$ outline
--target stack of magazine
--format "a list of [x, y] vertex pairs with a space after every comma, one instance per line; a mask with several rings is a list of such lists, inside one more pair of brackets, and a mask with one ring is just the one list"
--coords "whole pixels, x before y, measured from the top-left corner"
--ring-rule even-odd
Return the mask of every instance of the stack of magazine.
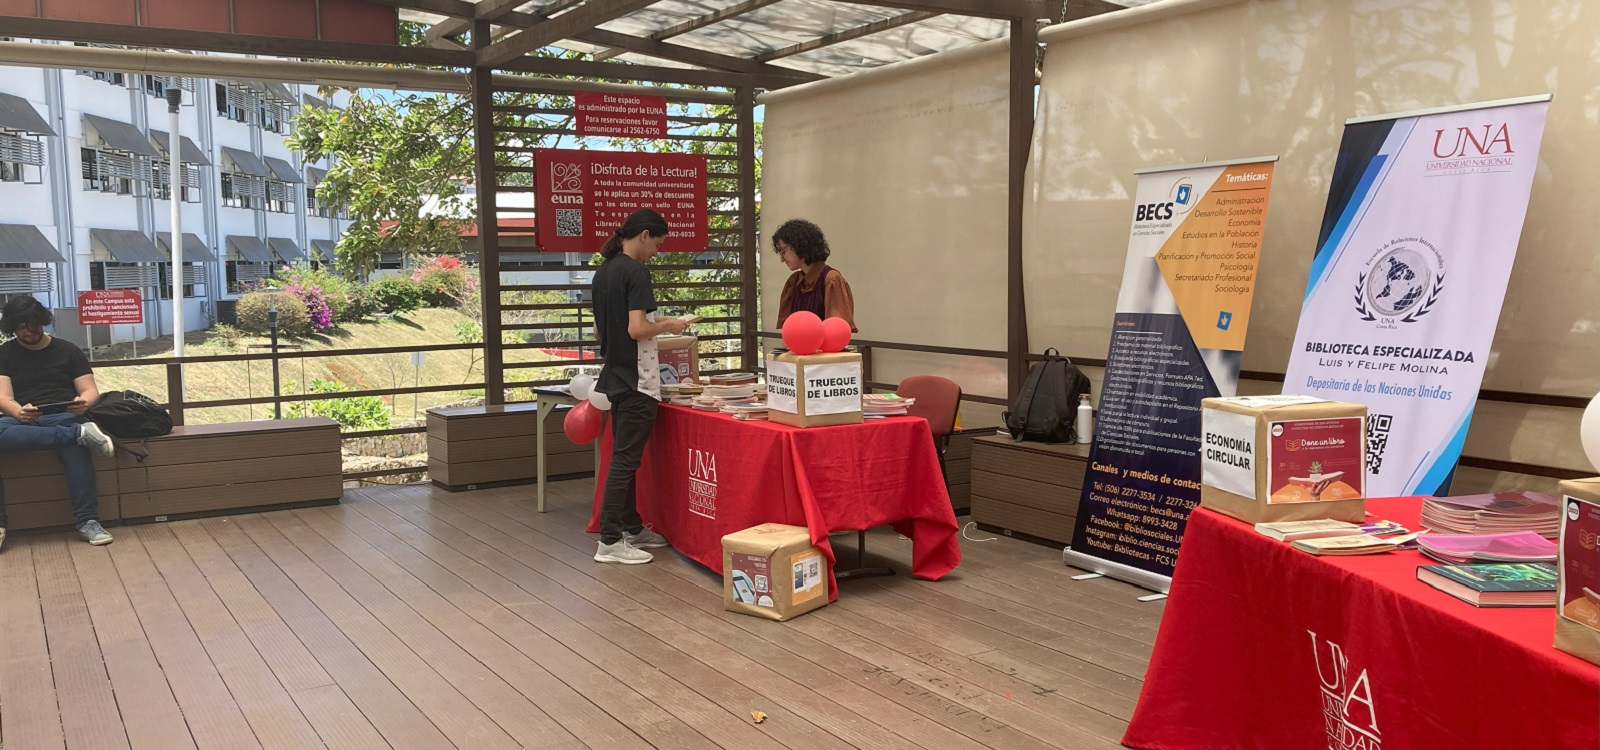
[[1418, 539], [1419, 550], [1430, 557], [1445, 563], [1460, 564], [1479, 562], [1486, 563], [1555, 563], [1558, 549], [1555, 543], [1531, 531], [1470, 535], [1431, 535]]
[[915, 399], [902, 397], [896, 394], [864, 394], [862, 400], [863, 418], [879, 418], [891, 416], [904, 416], [909, 414], [909, 408], [915, 403]]
[[1533, 532], [1547, 538], [1555, 538], [1559, 532], [1561, 503], [1554, 496], [1535, 492], [1509, 492], [1495, 494], [1425, 499], [1423, 506], [1422, 526], [1446, 534], [1484, 534], [1526, 531]]

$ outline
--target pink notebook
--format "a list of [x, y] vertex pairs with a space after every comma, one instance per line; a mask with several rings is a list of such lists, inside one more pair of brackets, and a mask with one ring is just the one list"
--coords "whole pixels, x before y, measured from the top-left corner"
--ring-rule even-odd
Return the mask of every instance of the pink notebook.
[[1419, 548], [1431, 556], [1451, 562], [1474, 560], [1501, 562], [1540, 562], [1557, 560], [1557, 545], [1534, 532], [1522, 531], [1517, 532], [1475, 535], [1424, 535], [1418, 539]]

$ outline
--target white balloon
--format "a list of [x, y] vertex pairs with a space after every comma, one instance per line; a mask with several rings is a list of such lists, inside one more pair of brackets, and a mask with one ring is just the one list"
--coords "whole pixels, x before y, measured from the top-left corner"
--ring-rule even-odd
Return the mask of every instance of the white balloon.
[[588, 399], [591, 394], [594, 380], [593, 377], [587, 374], [579, 374], [574, 377], [569, 385], [571, 394], [576, 398], [582, 400]]
[[609, 398], [605, 393], [598, 391], [594, 391], [589, 394], [588, 399], [593, 406], [601, 411], [607, 411], [611, 409], [611, 402]]
[[1597, 394], [1587, 407], [1582, 417], [1580, 433], [1582, 446], [1586, 455], [1591, 463], [1596, 469], [1600, 471], [1600, 394]]

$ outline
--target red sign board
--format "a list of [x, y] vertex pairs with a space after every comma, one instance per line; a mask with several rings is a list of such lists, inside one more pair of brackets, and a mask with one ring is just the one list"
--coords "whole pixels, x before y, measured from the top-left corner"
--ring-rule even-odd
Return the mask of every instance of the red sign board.
[[632, 211], [650, 207], [665, 216], [671, 231], [663, 252], [701, 252], [708, 249], [706, 184], [708, 163], [703, 155], [541, 149], [536, 152], [537, 234], [541, 250], [548, 252], [597, 252]]
[[662, 138], [668, 135], [666, 97], [599, 92], [580, 92], [576, 94], [576, 131], [581, 136], [595, 136], [629, 138]]
[[141, 294], [138, 290], [125, 289], [121, 290], [83, 291], [78, 292], [79, 323], [83, 325], [124, 324], [138, 324], [144, 322]]

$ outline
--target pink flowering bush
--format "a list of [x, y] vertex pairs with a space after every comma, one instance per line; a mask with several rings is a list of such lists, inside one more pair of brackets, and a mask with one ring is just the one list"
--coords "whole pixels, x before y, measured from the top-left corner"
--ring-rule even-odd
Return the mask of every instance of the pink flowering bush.
[[320, 333], [333, 327], [334, 319], [334, 312], [320, 288], [291, 284], [284, 289], [305, 304], [310, 325], [313, 331]]
[[414, 271], [410, 279], [421, 287], [427, 307], [460, 307], [462, 301], [476, 292], [478, 285], [475, 269], [462, 263], [458, 256], [445, 255], [426, 258]]

